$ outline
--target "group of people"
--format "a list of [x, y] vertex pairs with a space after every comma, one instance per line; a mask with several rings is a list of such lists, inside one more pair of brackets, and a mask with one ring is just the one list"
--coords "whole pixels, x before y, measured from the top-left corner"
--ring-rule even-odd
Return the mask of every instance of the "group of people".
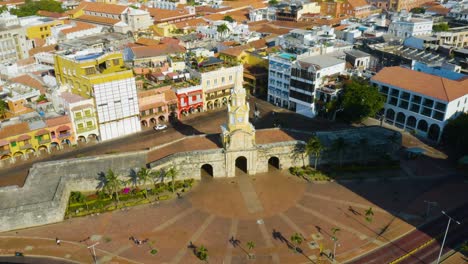
[[129, 237], [129, 240], [131, 240], [137, 245], [141, 245], [148, 242], [148, 238], [143, 240], [140, 240], [136, 238], [133, 236]]

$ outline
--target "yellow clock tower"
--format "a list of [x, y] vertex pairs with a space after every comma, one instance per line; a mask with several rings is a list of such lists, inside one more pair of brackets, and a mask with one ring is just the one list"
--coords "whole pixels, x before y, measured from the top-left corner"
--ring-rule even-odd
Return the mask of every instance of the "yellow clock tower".
[[242, 86], [242, 78], [237, 78], [233, 89], [231, 93], [231, 100], [228, 106], [228, 124], [222, 126], [222, 139], [224, 148], [228, 150], [237, 149], [246, 149], [254, 147], [255, 143], [255, 130], [253, 126], [249, 121], [249, 115], [250, 109], [249, 105], [246, 101], [246, 90]]

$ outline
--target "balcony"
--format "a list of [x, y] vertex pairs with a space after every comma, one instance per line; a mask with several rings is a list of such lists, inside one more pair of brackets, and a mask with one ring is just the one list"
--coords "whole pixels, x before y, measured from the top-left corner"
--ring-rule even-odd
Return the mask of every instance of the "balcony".
[[77, 133], [79, 134], [83, 133], [97, 129], [97, 127], [95, 126], [87, 126], [89, 127], [77, 128]]
[[29, 142], [28, 144], [25, 144], [19, 147], [21, 148], [19, 149], [23, 150], [32, 148], [32, 146]]
[[76, 115], [74, 119], [76, 120], [80, 120], [88, 118], [94, 118], [95, 116], [91, 114], [87, 115], [77, 116]]
[[8, 155], [12, 153], [11, 152], [10, 149], [4, 149], [0, 150], [0, 156], [4, 155]]
[[38, 140], [38, 142], [40, 145], [49, 143], [52, 141], [49, 139], [41, 139], [43, 140]]
[[60, 133], [58, 136], [59, 139], [67, 138], [67, 137], [71, 136], [71, 133], [69, 132], [65, 133]]

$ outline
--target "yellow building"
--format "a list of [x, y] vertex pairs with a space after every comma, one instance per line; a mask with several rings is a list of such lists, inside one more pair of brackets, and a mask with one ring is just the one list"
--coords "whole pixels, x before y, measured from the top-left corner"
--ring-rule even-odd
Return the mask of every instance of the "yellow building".
[[51, 35], [51, 29], [56, 26], [64, 24], [64, 20], [55, 20], [47, 17], [32, 16], [28, 17], [20, 18], [20, 25], [26, 29], [26, 34], [27, 38], [31, 40], [36, 39], [45, 39]]
[[131, 78], [133, 78], [133, 74], [132, 70], [126, 68], [124, 64], [122, 53], [116, 52], [106, 53], [96, 52], [83, 55], [76, 54], [70, 55], [61, 54], [54, 57], [56, 77], [60, 84], [70, 86], [73, 93], [85, 98], [93, 97], [93, 86], [99, 84]]
[[50, 132], [46, 129], [40, 129], [33, 131], [31, 131], [27, 122], [18, 123], [6, 126], [0, 129], [0, 159], [6, 159], [14, 157], [18, 158], [21, 157], [27, 157], [28, 154], [32, 154], [38, 151], [48, 151], [50, 147], [51, 141], [51, 137]]
[[156, 25], [151, 26], [152, 29], [154, 33], [158, 36], [167, 37], [171, 37], [175, 35], [179, 35], [184, 33], [184, 30], [179, 30], [173, 23], [169, 23], [165, 22], [164, 23], [160, 23]]

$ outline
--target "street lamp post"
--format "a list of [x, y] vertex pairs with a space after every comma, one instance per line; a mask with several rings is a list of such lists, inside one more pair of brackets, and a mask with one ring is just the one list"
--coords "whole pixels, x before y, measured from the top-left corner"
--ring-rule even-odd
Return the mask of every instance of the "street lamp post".
[[332, 239], [334, 240], [334, 246], [332, 259], [333, 261], [335, 260], [336, 248], [336, 247], [341, 245], [338, 243], [338, 239], [334, 238], [336, 239]]
[[424, 200], [425, 201], [423, 202], [427, 204], [426, 215], [425, 215], [427, 219], [429, 217], [431, 206], [436, 206], [438, 205], [437, 202], [432, 201]]
[[442, 211], [442, 215], [443, 214], [449, 218], [449, 219], [445, 233], [441, 247], [438, 258], [436, 264], [439, 264], [443, 249], [446, 239], [449, 229], [450, 224], [452, 220], [459, 225], [461, 224], [461, 223], [450, 216], [444, 211]]
[[92, 248], [93, 258], [95, 264], [97, 264], [97, 260], [95, 250], [95, 246], [99, 244], [99, 242], [96, 242], [96, 243], [87, 247], [88, 248]]

